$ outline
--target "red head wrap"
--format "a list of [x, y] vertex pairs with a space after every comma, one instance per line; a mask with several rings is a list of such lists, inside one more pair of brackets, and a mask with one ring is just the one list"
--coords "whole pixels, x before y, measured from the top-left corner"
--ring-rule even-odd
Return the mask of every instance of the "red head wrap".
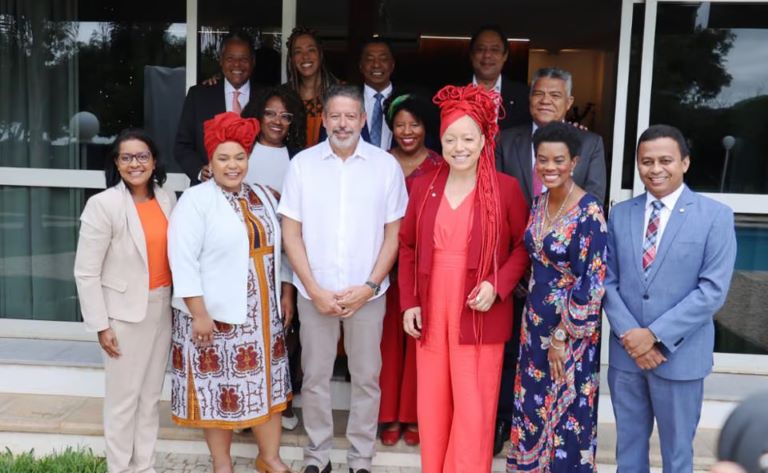
[[216, 148], [222, 143], [232, 141], [241, 145], [249, 155], [260, 130], [260, 126], [258, 120], [254, 118], [241, 118], [238, 114], [231, 112], [226, 112], [217, 115], [213, 118], [204, 122], [203, 128], [204, 132], [204, 144], [209, 161], [210, 161]]
[[469, 116], [479, 127], [486, 141], [480, 155], [477, 170], [477, 193], [481, 215], [482, 236], [478, 278], [478, 284], [492, 273], [494, 287], [498, 287], [495, 280], [497, 269], [496, 257], [499, 238], [501, 213], [498, 185], [495, 168], [495, 138], [498, 131], [497, 119], [501, 100], [499, 94], [474, 85], [469, 85], [464, 87], [446, 86], [435, 95], [433, 102], [441, 108], [441, 127], [440, 131], [441, 137], [448, 126], [463, 116]]

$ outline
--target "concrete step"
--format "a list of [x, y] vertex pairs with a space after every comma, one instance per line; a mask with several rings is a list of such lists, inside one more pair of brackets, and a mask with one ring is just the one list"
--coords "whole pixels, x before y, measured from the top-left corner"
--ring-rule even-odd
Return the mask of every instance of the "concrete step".
[[[102, 398], [28, 394], [0, 394], [0, 445], [5, 445], [13, 451], [19, 452], [31, 449], [41, 452], [77, 445], [89, 447], [96, 452], [103, 452]], [[207, 451], [201, 430], [180, 427], [172, 423], [170, 415], [170, 402], [162, 401], [160, 407], [160, 424], [158, 452], [197, 455], [205, 455]], [[378, 443], [375, 464], [397, 467], [419, 467], [419, 449], [400, 443], [389, 448]], [[605, 464], [614, 464], [615, 432], [612, 415], [601, 406], [598, 433], [598, 463]], [[694, 446], [697, 469], [707, 469], [714, 461], [713, 454], [719, 429], [700, 425]], [[302, 447], [307, 444], [308, 440], [301, 424], [293, 432], [284, 431], [282, 438], [282, 456], [288, 460], [302, 460]], [[344, 462], [349, 444], [344, 435], [348, 414], [347, 410], [334, 410], [335, 437], [332, 462]], [[257, 453], [251, 435], [239, 434], [234, 437], [233, 454], [254, 459]], [[657, 467], [661, 464], [658, 452], [658, 439], [655, 434], [652, 440], [652, 464]], [[494, 462], [499, 471], [503, 471], [505, 450]], [[609, 397], [603, 396], [600, 401], [603, 406], [609, 403]], [[297, 414], [301, 420], [301, 410], [297, 408]]]
[[[53, 445], [60, 441], [101, 445], [97, 450], [103, 450], [101, 423], [101, 399], [103, 395], [104, 375], [100, 350], [96, 342], [8, 338], [0, 338], [0, 430], [0, 445], [7, 444], [4, 440], [17, 442], [42, 436], [49, 439], [45, 443]], [[712, 463], [720, 427], [739, 400], [753, 392], [768, 389], [768, 376], [721, 373], [714, 373], [705, 381], [705, 401], [694, 445], [697, 468], [707, 469]], [[170, 382], [167, 378], [161, 407], [160, 451], [203, 455], [207, 451], [200, 431], [177, 427], [170, 422], [169, 393]], [[615, 461], [615, 424], [605, 374], [608, 370], [604, 366], [598, 417], [598, 463], [610, 465]], [[342, 434], [349, 405], [349, 384], [341, 380], [332, 381], [332, 396], [337, 428], [335, 458], [343, 462], [348, 444]], [[418, 466], [418, 450], [402, 445], [379, 448], [383, 464], [406, 467]], [[288, 458], [299, 458], [306, 439], [301, 426], [293, 433], [286, 432], [282, 442]], [[653, 466], [661, 466], [658, 436], [653, 434], [651, 457]], [[237, 438], [238, 451], [254, 453], [249, 437]], [[301, 407], [301, 395], [296, 395], [295, 406]], [[496, 463], [504, 464], [501, 456]]]

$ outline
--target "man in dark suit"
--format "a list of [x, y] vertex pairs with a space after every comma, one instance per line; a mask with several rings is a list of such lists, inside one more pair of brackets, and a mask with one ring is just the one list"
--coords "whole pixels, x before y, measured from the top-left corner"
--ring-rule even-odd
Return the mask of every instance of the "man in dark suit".
[[389, 150], [391, 146], [392, 132], [387, 125], [384, 116], [386, 112], [385, 107], [386, 100], [392, 96], [393, 88], [391, 77], [395, 67], [395, 61], [389, 44], [385, 39], [378, 37], [373, 37], [364, 42], [359, 62], [359, 69], [364, 79], [363, 90], [364, 103], [367, 119], [365, 126], [361, 133], [362, 139], [384, 150]]
[[501, 94], [504, 111], [503, 116], [499, 121], [499, 126], [501, 130], [516, 126], [530, 123], [531, 118], [528, 111], [528, 89], [525, 84], [507, 79], [501, 73], [508, 58], [509, 48], [506, 35], [498, 25], [483, 25], [473, 34], [470, 40], [470, 59], [474, 73], [472, 83], [483, 87], [489, 90], [495, 90]]
[[[529, 108], [533, 121], [532, 125], [519, 126], [502, 131], [497, 141], [496, 154], [497, 169], [518, 179], [530, 206], [534, 197], [540, 195], [543, 190], [540, 180], [532, 171], [534, 162], [532, 143], [533, 132], [540, 127], [554, 121], [563, 121], [574, 100], [572, 93], [572, 77], [569, 72], [556, 68], [543, 68], [536, 71], [532, 77]], [[578, 163], [574, 171], [574, 182], [598, 198], [601, 202], [605, 200], [606, 184], [606, 169], [603, 140], [598, 134], [579, 129], [580, 146]]]
[[191, 87], [185, 100], [178, 128], [174, 150], [174, 157], [191, 181], [193, 185], [209, 177], [208, 160], [203, 143], [203, 122], [226, 110], [240, 113], [257, 92], [256, 87], [252, 85], [250, 79], [255, 64], [252, 39], [245, 33], [237, 31], [228, 34], [223, 40], [219, 61], [224, 79], [219, 81], [214, 85], [198, 85]]
[[[529, 108], [533, 123], [514, 127], [501, 131], [496, 146], [496, 161], [497, 169], [516, 178], [520, 184], [529, 206], [535, 196], [540, 195], [544, 189], [542, 183], [533, 171], [534, 157], [532, 143], [532, 135], [537, 128], [554, 121], [563, 121], [574, 100], [572, 93], [572, 77], [569, 72], [554, 68], [544, 68], [535, 72], [531, 82]], [[519, 345], [519, 333], [526, 286], [521, 284], [515, 294], [514, 329], [513, 338], [506, 344], [493, 453], [500, 451], [509, 432], [514, 407], [513, 394]], [[580, 129], [578, 133], [581, 142], [578, 161], [573, 173], [574, 182], [595, 196], [602, 202], [605, 198], [606, 182], [606, 171], [603, 141], [599, 135]]]

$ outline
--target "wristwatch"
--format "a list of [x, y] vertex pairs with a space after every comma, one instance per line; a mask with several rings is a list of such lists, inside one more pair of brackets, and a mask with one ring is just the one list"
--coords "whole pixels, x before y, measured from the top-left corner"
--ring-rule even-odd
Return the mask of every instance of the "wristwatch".
[[553, 337], [556, 341], [561, 342], [565, 342], [567, 337], [567, 334], [565, 330], [559, 327], [553, 332]]
[[374, 294], [372, 295], [376, 296], [379, 294], [381, 287], [377, 284], [372, 281], [369, 280], [365, 282], [365, 286], [366, 285], [372, 289]]

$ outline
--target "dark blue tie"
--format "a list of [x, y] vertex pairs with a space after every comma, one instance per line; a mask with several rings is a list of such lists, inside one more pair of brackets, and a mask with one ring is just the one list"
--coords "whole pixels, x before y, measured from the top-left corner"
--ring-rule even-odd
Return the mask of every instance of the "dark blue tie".
[[370, 139], [371, 144], [378, 147], [381, 147], [382, 123], [383, 119], [382, 104], [383, 95], [379, 93], [374, 94], [375, 101], [373, 111], [373, 115], [371, 119]]

